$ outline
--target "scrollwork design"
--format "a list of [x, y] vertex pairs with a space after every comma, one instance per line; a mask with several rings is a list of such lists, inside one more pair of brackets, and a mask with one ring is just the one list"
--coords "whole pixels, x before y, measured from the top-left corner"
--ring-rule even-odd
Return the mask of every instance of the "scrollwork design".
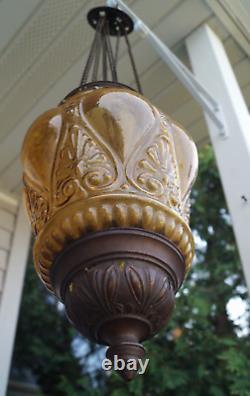
[[42, 194], [36, 191], [32, 188], [28, 186], [24, 179], [24, 193], [26, 197], [26, 205], [29, 215], [31, 222], [32, 228], [35, 234], [36, 236], [40, 230], [48, 220], [49, 218], [49, 204]]
[[86, 198], [93, 192], [105, 189], [111, 186], [115, 180], [116, 176], [116, 169], [113, 162], [99, 145], [95, 142], [93, 138], [88, 135], [87, 129], [74, 125], [66, 133], [66, 137], [59, 154], [59, 158], [56, 169], [56, 201], [58, 205], [62, 205], [70, 201], [72, 197], [76, 197], [80, 196]]
[[156, 137], [151, 145], [146, 149], [141, 158], [136, 164], [133, 179], [137, 187], [144, 192], [160, 200], [171, 208], [178, 212], [180, 207], [181, 202], [178, 175], [173, 150], [169, 136], [165, 132]]

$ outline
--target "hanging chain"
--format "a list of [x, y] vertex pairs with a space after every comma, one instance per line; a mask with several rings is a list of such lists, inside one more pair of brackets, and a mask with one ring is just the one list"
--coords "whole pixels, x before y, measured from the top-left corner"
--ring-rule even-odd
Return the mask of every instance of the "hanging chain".
[[[142, 93], [141, 85], [132, 52], [131, 45], [128, 38], [128, 33], [125, 26], [121, 18], [117, 18], [115, 21], [116, 34], [114, 34], [114, 26], [110, 25], [113, 21], [108, 19], [108, 17], [105, 13], [100, 16], [95, 27], [95, 34], [92, 42], [87, 60], [80, 83], [80, 86], [92, 81], [93, 82], [97, 81], [100, 76], [104, 82], [110, 80], [114, 82], [118, 82], [117, 67], [121, 37], [124, 36], [132, 69], [137, 88], [140, 93]], [[110, 36], [110, 28], [113, 29], [112, 34], [116, 36], [116, 41], [114, 50], [113, 50]], [[100, 60], [101, 59], [101, 72], [99, 74]], [[108, 75], [110, 71], [111, 76]]]
[[92, 81], [96, 81], [98, 78], [98, 74], [99, 64], [101, 49], [102, 33], [102, 29], [105, 22], [105, 17], [101, 19], [101, 22], [99, 27], [97, 30], [97, 38], [95, 48], [94, 50], [95, 54], [93, 70], [92, 75]]
[[109, 62], [110, 70], [111, 68], [112, 81], [116, 82], [118, 81], [117, 76], [116, 66], [113, 53], [110, 37], [108, 23], [106, 26], [106, 34], [105, 34], [107, 49], [107, 53]]
[[[102, 70], [103, 80], [106, 81], [108, 80], [107, 60], [107, 50], [105, 34], [103, 34], [102, 37]], [[103, 32], [105, 32], [106, 28], [106, 26], [105, 26], [107, 22], [105, 20], [104, 29], [103, 27]]]
[[130, 42], [127, 35], [126, 28], [124, 31], [125, 39], [125, 41], [127, 45], [128, 52], [130, 60], [134, 75], [138, 91], [138, 92], [142, 94], [142, 91], [140, 82], [139, 77], [135, 63], [133, 56], [131, 47]]
[[115, 56], [114, 61], [115, 59], [115, 65], [117, 66], [118, 59], [119, 49], [120, 42], [121, 32], [120, 26], [118, 26], [118, 29], [116, 43], [115, 52]]
[[[96, 47], [98, 46], [99, 40], [101, 36], [101, 33], [102, 27], [105, 21], [105, 16], [104, 18], [100, 18], [97, 25], [95, 35], [93, 40], [91, 46], [88, 58], [84, 69], [80, 83], [80, 85], [84, 85], [87, 82], [91, 68], [91, 67], [96, 56]], [[97, 51], [98, 54], [100, 52], [98, 51]]]

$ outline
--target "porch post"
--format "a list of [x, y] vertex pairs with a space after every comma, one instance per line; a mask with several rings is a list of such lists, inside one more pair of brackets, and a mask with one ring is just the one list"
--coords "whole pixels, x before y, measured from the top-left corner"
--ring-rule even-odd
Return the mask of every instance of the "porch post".
[[222, 111], [226, 130], [226, 137], [222, 137], [217, 127], [205, 113], [205, 116], [211, 140], [214, 149], [227, 203], [232, 219], [234, 231], [249, 291], [250, 289], [250, 116], [247, 107], [230, 63], [222, 43], [216, 35], [208, 26], [204, 25], [194, 32], [187, 38], [186, 43], [193, 70], [197, 78], [209, 92], [218, 103]]
[[0, 304], [0, 386], [0, 396], [5, 396], [7, 388], [10, 367], [17, 323], [21, 296], [30, 241], [30, 227], [22, 204], [20, 204], [17, 215], [12, 236], [12, 241], [8, 258], [4, 283]]

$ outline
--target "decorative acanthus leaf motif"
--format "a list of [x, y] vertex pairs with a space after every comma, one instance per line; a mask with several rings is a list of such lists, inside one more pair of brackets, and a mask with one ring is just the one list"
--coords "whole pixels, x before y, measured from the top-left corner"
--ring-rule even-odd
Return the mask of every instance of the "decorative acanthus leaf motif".
[[[169, 283], [169, 279], [167, 277], [163, 277], [165, 278], [162, 278], [160, 284], [157, 289], [153, 296], [152, 294], [151, 297], [151, 303], [154, 307], [155, 308], [163, 302], [163, 300], [165, 300], [167, 295], [167, 291], [172, 287], [170, 281]], [[153, 292], [153, 289], [152, 290]]]
[[129, 288], [137, 304], [142, 305], [144, 302], [144, 284], [142, 279], [140, 275], [133, 266], [127, 266], [126, 265], [125, 274]]
[[88, 286], [87, 282], [86, 277], [85, 278], [83, 281], [84, 287], [79, 288], [78, 292], [80, 297], [81, 298], [82, 298], [86, 301], [87, 305], [92, 307], [94, 310], [99, 308], [98, 300], [96, 300], [95, 296], [91, 291]]
[[[98, 266], [88, 270], [83, 270], [81, 274], [78, 274], [78, 282], [73, 289], [73, 297], [69, 300], [71, 304], [78, 304], [80, 299], [84, 303], [85, 309], [84, 315], [88, 320], [89, 326], [94, 326], [96, 322], [100, 321], [102, 315], [133, 314], [141, 314], [151, 320], [153, 314], [155, 323], [153, 327], [161, 320], [162, 307], [166, 304], [166, 301], [174, 296], [174, 288], [168, 276], [158, 272], [157, 269], [149, 268], [142, 265], [136, 266], [129, 263], [125, 264], [123, 269], [115, 263], [102, 267]], [[124, 302], [124, 292], [128, 296]], [[68, 305], [70, 312], [72, 310]]]
[[101, 271], [95, 267], [91, 269], [85, 268], [78, 276], [81, 282], [76, 284], [73, 282], [67, 287], [71, 296], [68, 301], [67, 306], [70, 313], [71, 320], [76, 321], [74, 306], [75, 306], [80, 302], [78, 301], [84, 302], [85, 309], [83, 314], [84, 326], [89, 326], [89, 328], [97, 322], [102, 315], [111, 315], [117, 311], [117, 308], [115, 303], [117, 292], [119, 285], [119, 275], [115, 265], [112, 264]]
[[119, 273], [116, 269], [116, 265], [111, 265], [106, 269], [102, 285], [103, 285], [103, 292], [101, 297], [102, 299], [104, 295], [106, 305], [109, 306], [110, 311], [112, 311], [113, 310], [112, 305], [116, 298], [119, 281]]
[[108, 156], [101, 147], [93, 138], [88, 135], [88, 129], [75, 125], [66, 132], [65, 139], [62, 144], [59, 152], [55, 175], [56, 183], [56, 199], [57, 205], [61, 205], [67, 203], [73, 196], [77, 198], [78, 196], [86, 198], [92, 191], [103, 190], [111, 186], [114, 182], [117, 176], [116, 168], [113, 161]]
[[24, 192], [26, 196], [26, 201], [25, 199], [27, 209], [28, 211], [34, 233], [35, 233], [36, 236], [40, 230], [48, 220], [49, 218], [49, 203], [41, 193], [39, 193], [30, 187], [28, 185], [25, 181], [25, 177], [24, 179]]
[[174, 148], [167, 133], [162, 133], [156, 137], [152, 144], [146, 149], [142, 155], [142, 158], [138, 160], [134, 169], [133, 180], [133, 184], [140, 190], [158, 199], [179, 213], [181, 212], [181, 199], [179, 182], [176, 159], [175, 160]]
[[[150, 271], [146, 268], [137, 270], [132, 266], [128, 265], [125, 270], [125, 274], [130, 291], [138, 305], [141, 306], [144, 313], [146, 314], [150, 311], [152, 306], [154, 311], [159, 306], [168, 298], [168, 291], [172, 289], [172, 285], [167, 276], [159, 278], [155, 271]], [[144, 291], [147, 290], [147, 293]]]

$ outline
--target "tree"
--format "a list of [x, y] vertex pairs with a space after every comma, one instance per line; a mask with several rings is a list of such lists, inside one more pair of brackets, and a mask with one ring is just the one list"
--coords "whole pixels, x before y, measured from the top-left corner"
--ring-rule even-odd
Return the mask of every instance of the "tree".
[[47, 292], [35, 273], [32, 263], [29, 263], [27, 270], [24, 292], [21, 307], [13, 359], [13, 366], [15, 371], [19, 370], [19, 377], [24, 377], [27, 370], [32, 372], [45, 395], [61, 396], [66, 395], [78, 396], [79, 389], [89, 389], [91, 386], [91, 379], [88, 375], [84, 375], [84, 370], [79, 360], [74, 355], [72, 348], [72, 341], [76, 336], [76, 331], [70, 326], [61, 306], [57, 302], [55, 298]]
[[[192, 203], [191, 226], [198, 240], [195, 263], [178, 294], [176, 308], [172, 318], [166, 329], [145, 344], [149, 353], [150, 363], [144, 376], [138, 376], [132, 383], [124, 383], [115, 372], [110, 376], [98, 369], [90, 376], [83, 361], [75, 356], [72, 349], [72, 340], [76, 337], [76, 333], [66, 321], [63, 312], [58, 310], [55, 300], [51, 298], [28, 269], [18, 328], [13, 365], [19, 369], [31, 368], [46, 396], [83, 396], [87, 395], [134, 396], [218, 396], [250, 396], [250, 342], [248, 338], [249, 330], [246, 324], [244, 331], [230, 319], [227, 307], [229, 301], [236, 297], [247, 303], [247, 293], [233, 232], [211, 146], [205, 146], [200, 153], [200, 165], [199, 176], [192, 194]], [[93, 356], [96, 351], [90, 347], [88, 354]]]

